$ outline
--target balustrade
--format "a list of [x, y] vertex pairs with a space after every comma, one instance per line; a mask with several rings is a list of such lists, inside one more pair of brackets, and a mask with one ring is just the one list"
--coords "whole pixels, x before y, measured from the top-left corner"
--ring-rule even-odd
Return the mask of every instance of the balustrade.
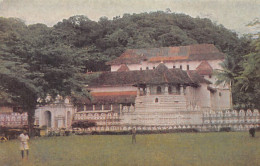
[[23, 125], [27, 125], [28, 123], [28, 117], [27, 113], [21, 113], [23, 114], [15, 113], [16, 112], [9, 114], [0, 114], [0, 126], [8, 126], [6, 127], [13, 126], [11, 127], [15, 126], [19, 126], [22, 127]]
[[228, 110], [223, 112], [223, 111], [216, 111], [207, 112], [203, 114], [203, 123], [206, 124], [221, 124], [219, 123], [228, 124], [243, 123], [247, 124], [254, 123], [259, 123], [260, 117], [259, 111], [255, 109], [253, 112], [250, 110], [246, 110], [248, 111], [241, 110], [238, 112], [235, 110], [231, 111], [231, 112]]

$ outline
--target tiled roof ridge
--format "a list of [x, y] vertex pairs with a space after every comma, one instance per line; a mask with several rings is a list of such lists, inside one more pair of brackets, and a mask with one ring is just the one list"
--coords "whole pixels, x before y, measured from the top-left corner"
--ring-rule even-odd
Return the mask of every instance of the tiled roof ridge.
[[218, 50], [218, 49], [215, 45], [211, 44], [204, 43], [202, 44], [195, 44], [183, 46], [160, 47], [156, 48], [148, 48], [132, 49], [128, 49], [118, 57], [117, 58], [106, 63], [106, 64], [110, 65], [129, 64], [137, 64], [141, 63], [145, 59], [151, 62], [165, 61], [183, 61], [204, 60], [209, 60], [222, 59], [224, 58], [224, 54]]

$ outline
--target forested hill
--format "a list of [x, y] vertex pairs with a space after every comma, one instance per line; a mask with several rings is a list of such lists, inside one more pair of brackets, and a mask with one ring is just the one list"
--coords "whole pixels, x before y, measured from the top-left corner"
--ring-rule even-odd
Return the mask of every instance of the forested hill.
[[[187, 15], [161, 12], [155, 12], [151, 13], [133, 14], [134, 15], [126, 14], [121, 18], [116, 16], [113, 20], [109, 20], [105, 17], [100, 18], [98, 22], [91, 21], [86, 16], [73, 16], [58, 23], [54, 26], [54, 30], [59, 31], [61, 40], [76, 47], [88, 49], [90, 53], [98, 54], [101, 60], [109, 60], [118, 56], [127, 48], [142, 48], [161, 47], [176, 46], [203, 43], [208, 43], [216, 45], [223, 52], [233, 56], [244, 54], [247, 52], [248, 41], [241, 39], [239, 39], [236, 33], [232, 32], [221, 25], [213, 24], [210, 19], [193, 18]], [[98, 70], [98, 68], [91, 67], [90, 70]]]

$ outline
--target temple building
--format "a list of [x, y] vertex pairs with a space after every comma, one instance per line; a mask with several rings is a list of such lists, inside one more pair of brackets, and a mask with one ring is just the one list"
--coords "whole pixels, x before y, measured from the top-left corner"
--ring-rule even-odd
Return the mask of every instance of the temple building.
[[231, 110], [231, 95], [229, 85], [215, 85], [216, 78], [213, 74], [214, 70], [221, 70], [220, 63], [224, 61], [225, 56], [213, 44], [198, 44], [185, 46], [156, 48], [132, 49], [127, 50], [119, 57], [106, 64], [111, 66], [111, 71], [86, 74], [91, 75], [95, 78], [86, 86], [91, 92], [91, 99], [82, 100], [75, 108], [68, 101], [64, 106], [56, 105], [41, 107], [36, 110], [36, 123], [40, 125], [46, 125], [52, 128], [69, 127], [72, 121], [84, 120], [95, 121], [98, 125], [92, 129], [102, 131], [109, 130], [127, 130], [134, 126], [138, 129], [147, 130], [185, 127], [190, 128], [201, 128], [207, 122], [210, 115], [214, 112], [223, 112]]
[[219, 64], [224, 60], [224, 54], [219, 51], [213, 44], [203, 44], [197, 45], [174, 47], [143, 49], [133, 49], [127, 50], [119, 57], [106, 64], [111, 65], [111, 71], [101, 73], [87, 86], [91, 90], [92, 100], [86, 101], [78, 110], [89, 114], [107, 112], [115, 113], [120, 115], [120, 125], [143, 125], [147, 126], [160, 125], [164, 126], [176, 124], [202, 124], [202, 112], [230, 109], [231, 104], [230, 101], [230, 92], [228, 87], [222, 85], [218, 86], [214, 85], [216, 79], [213, 75], [213, 70], [217, 69], [221, 69]]

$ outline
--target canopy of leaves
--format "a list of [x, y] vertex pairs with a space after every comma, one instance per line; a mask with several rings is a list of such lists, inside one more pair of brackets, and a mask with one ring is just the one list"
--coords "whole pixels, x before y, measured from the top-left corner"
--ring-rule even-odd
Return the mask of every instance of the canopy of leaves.
[[237, 99], [237, 103], [240, 107], [249, 108], [260, 108], [259, 97], [260, 99], [260, 34], [258, 34], [259, 36], [258, 38], [254, 40], [251, 46], [251, 52], [248, 54], [244, 56], [244, 60], [242, 61], [241, 65], [243, 69], [238, 75], [235, 79], [236, 81], [235, 85], [234, 86], [236, 93], [237, 91], [237, 96], [235, 96]]

